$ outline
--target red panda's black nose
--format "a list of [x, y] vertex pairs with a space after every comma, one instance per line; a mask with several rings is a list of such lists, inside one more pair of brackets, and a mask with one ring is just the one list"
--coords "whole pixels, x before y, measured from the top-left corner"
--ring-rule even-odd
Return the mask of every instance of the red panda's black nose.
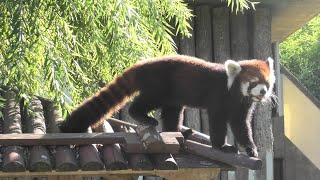
[[261, 95], [265, 95], [266, 94], [266, 90], [264, 89], [263, 88], [260, 92]]

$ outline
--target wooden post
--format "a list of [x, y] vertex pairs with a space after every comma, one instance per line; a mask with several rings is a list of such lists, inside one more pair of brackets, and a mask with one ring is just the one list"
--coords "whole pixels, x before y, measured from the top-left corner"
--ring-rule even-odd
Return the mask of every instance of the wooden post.
[[[3, 97], [7, 100], [5, 101], [4, 116], [4, 132], [5, 134], [9, 134], [13, 133], [16, 134], [20, 134], [22, 133], [21, 124], [21, 116], [19, 104], [16, 100], [16, 94], [12, 91], [5, 91]], [[12, 172], [19, 172], [24, 171], [26, 170], [24, 156], [24, 150], [22, 147], [18, 146], [9, 146], [4, 149], [3, 156], [3, 171]]]
[[[231, 59], [238, 60], [249, 59], [249, 51], [248, 30], [248, 18], [246, 10], [245, 12], [240, 12], [236, 14], [235, 12], [231, 13], [230, 18], [230, 26], [231, 46]], [[236, 172], [228, 172], [228, 177], [240, 180], [244, 179], [248, 179], [248, 169], [239, 167]], [[246, 151], [240, 146], [238, 146], [238, 150], [241, 151]]]
[[[106, 169], [111, 170], [120, 170], [127, 169], [128, 167], [127, 161], [125, 159], [122, 154], [121, 149], [119, 144], [110, 144], [106, 145], [103, 145], [102, 154], [102, 156]], [[104, 121], [96, 131], [101, 131], [111, 133], [115, 132], [114, 131], [110, 124], [106, 121]]]
[[231, 46], [231, 58], [235, 60], [248, 59], [249, 57], [249, 50], [248, 31], [247, 13], [246, 11], [242, 13], [240, 12], [237, 14], [233, 12], [230, 16], [230, 26]]
[[[98, 150], [95, 145], [91, 144], [86, 144], [88, 145], [82, 145], [78, 146], [80, 163], [81, 169], [84, 171], [92, 171], [103, 170], [104, 168], [104, 166], [100, 158], [100, 156]], [[92, 133], [92, 129], [90, 128], [88, 128], [88, 133]]]
[[[193, 16], [190, 22], [189, 20], [190, 25], [192, 28], [190, 31], [191, 37], [188, 38], [186, 37], [180, 39], [179, 48], [179, 53], [185, 55], [191, 56], [195, 56], [195, 30], [194, 32], [195, 24], [194, 18]], [[200, 113], [200, 109], [196, 108], [191, 108], [187, 107], [185, 108], [184, 117], [184, 125], [191, 128], [196, 130], [199, 131], [201, 130]], [[193, 11], [194, 11], [194, 8], [192, 7], [188, 7]]]
[[[55, 167], [56, 171], [74, 171], [78, 170], [78, 165], [75, 156], [75, 154], [72, 149], [68, 146], [59, 146], [55, 147], [51, 147], [51, 149], [53, 149], [55, 160]], [[44, 114], [45, 119], [47, 120], [48, 128], [48, 132], [51, 133], [58, 133], [59, 131], [58, 125], [63, 121], [58, 108], [54, 103], [54, 102], [44, 99], [40, 99], [43, 106]], [[56, 177], [60, 179], [61, 176]]]
[[[26, 109], [24, 111], [24, 116], [26, 120], [25, 124], [27, 125], [27, 133], [41, 134], [45, 134], [46, 132], [46, 127], [43, 109], [41, 102], [37, 97], [33, 96], [31, 100], [31, 103], [30, 110]], [[29, 161], [30, 171], [48, 171], [52, 170], [52, 169], [49, 152], [47, 148], [43, 146], [30, 146], [29, 149], [30, 157]]]
[[[195, 30], [196, 48], [195, 46], [196, 52], [196, 56], [203, 59], [208, 61], [212, 61], [212, 57], [213, 57], [212, 53], [213, 49], [212, 44], [212, 26], [211, 13], [211, 9], [209, 5], [200, 5], [195, 8]], [[208, 115], [206, 110], [202, 109], [201, 109], [200, 113], [201, 119], [201, 126], [202, 132], [206, 133], [204, 134], [209, 134], [209, 120]]]
[[[271, 104], [267, 104], [263, 105], [259, 103], [255, 111], [253, 124], [254, 130], [254, 139], [258, 149], [259, 156], [264, 162], [261, 170], [255, 172], [255, 176], [257, 180], [273, 180], [273, 143], [272, 122], [271, 113], [272, 109]], [[257, 11], [253, 12], [252, 16], [253, 34], [251, 51], [252, 49], [252, 56], [255, 58], [260, 58], [265, 59], [272, 56], [271, 45], [271, 13], [269, 8], [258, 8]], [[252, 171], [248, 174], [253, 173]]]
[[229, 35], [230, 31], [229, 24], [229, 15], [230, 9], [226, 7], [222, 7], [218, 8], [213, 8], [212, 11], [212, 15], [213, 35], [213, 39], [214, 61], [219, 63], [223, 63], [227, 60], [230, 59], [230, 37]]

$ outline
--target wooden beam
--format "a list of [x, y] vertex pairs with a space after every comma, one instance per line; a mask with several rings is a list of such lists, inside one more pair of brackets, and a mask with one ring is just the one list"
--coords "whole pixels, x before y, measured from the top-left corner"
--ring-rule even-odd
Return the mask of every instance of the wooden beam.
[[204, 168], [183, 168], [176, 170], [146, 170], [138, 171], [130, 169], [126, 170], [118, 170], [108, 171], [104, 170], [96, 171], [79, 171], [81, 170], [75, 171], [61, 172], [53, 170], [54, 171], [46, 172], [32, 172], [28, 171], [20, 172], [0, 172], [0, 177], [28, 177], [32, 176], [33, 177], [57, 176], [75, 176], [73, 175], [82, 176], [100, 176], [107, 177], [111, 175], [140, 175], [157, 176], [164, 177], [168, 175], [176, 173], [192, 171], [196, 174], [198, 174], [194, 172], [203, 172], [208, 173], [211, 171], [218, 171], [221, 169], [217, 168], [208, 168], [202, 167]]
[[228, 153], [227, 153], [217, 150], [211, 146], [199, 143], [194, 141], [189, 140], [185, 140], [185, 149], [187, 152], [202, 156], [210, 159], [215, 160], [229, 164], [233, 166], [244, 167], [254, 170], [258, 170], [261, 169], [262, 163], [263, 162], [259, 159], [247, 156], [242, 154]]
[[0, 144], [5, 146], [14, 145], [21, 145], [25, 146], [38, 145], [67, 145], [74, 144], [78, 145], [91, 144], [112, 144], [121, 143], [125, 145], [125, 149], [124, 150], [128, 153], [169, 153], [174, 154], [178, 153], [180, 147], [178, 142], [173, 138], [177, 138], [180, 142], [183, 138], [182, 134], [179, 132], [166, 132], [160, 133], [161, 137], [164, 141], [164, 145], [158, 149], [145, 149], [142, 142], [139, 138], [136, 133], [114, 132], [116, 133], [64, 133], [38, 134], [32, 134], [28, 133], [22, 134], [4, 134], [0, 135]]

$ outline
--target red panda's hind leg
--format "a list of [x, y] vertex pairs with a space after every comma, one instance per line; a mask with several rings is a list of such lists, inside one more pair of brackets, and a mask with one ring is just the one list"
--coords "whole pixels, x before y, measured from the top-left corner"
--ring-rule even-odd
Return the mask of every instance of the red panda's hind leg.
[[172, 106], [164, 106], [166, 107], [162, 107], [162, 111], [161, 114], [163, 129], [162, 131], [174, 132], [178, 131], [181, 125], [183, 125], [183, 117], [184, 107], [176, 106], [178, 107]]
[[149, 112], [157, 108], [159, 106], [154, 102], [153, 102], [145, 96], [143, 95], [138, 95], [133, 101], [130, 107], [129, 108], [129, 114], [133, 119], [137, 121], [138, 124], [143, 125], [149, 125], [156, 126], [158, 125], [158, 121], [155, 119], [149, 116], [148, 115]]

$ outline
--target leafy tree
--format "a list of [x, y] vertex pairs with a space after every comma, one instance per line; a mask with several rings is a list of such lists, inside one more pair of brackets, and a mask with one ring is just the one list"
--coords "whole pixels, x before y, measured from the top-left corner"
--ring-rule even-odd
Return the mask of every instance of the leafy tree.
[[[24, 97], [26, 103], [30, 102], [30, 95], [34, 94], [55, 100], [65, 110], [76, 104], [97, 91], [100, 80], [108, 81], [138, 60], [148, 57], [174, 53], [174, 43], [171, 36], [180, 33], [184, 36], [190, 36], [188, 20], [193, 16], [185, 3], [180, 0], [97, 0], [93, 1], [73, 0], [13, 0], [0, 2], [0, 86], [9, 87], [17, 92], [18, 97]], [[249, 9], [248, 0], [227, 0], [229, 6], [236, 10]]]
[[0, 73], [2, 86], [14, 87], [20, 95], [28, 100], [31, 93], [54, 99], [61, 105], [67, 107], [68, 102], [78, 103], [98, 89], [98, 80], [109, 80], [119, 73], [126, 67], [138, 60], [146, 57], [174, 53], [171, 37], [173, 26], [167, 23], [173, 21], [178, 33], [189, 37], [188, 29], [190, 25], [186, 22], [193, 16], [185, 4], [180, 1], [164, 0], [101, 0], [93, 1], [71, 0], [60, 0], [56, 1], [50, 0], [17, 0], [13, 1], [2, 1], [0, 8]]
[[299, 30], [293, 34], [280, 44], [281, 63], [293, 73], [313, 94], [316, 98], [320, 99], [320, 15], [318, 15], [308, 23]]

